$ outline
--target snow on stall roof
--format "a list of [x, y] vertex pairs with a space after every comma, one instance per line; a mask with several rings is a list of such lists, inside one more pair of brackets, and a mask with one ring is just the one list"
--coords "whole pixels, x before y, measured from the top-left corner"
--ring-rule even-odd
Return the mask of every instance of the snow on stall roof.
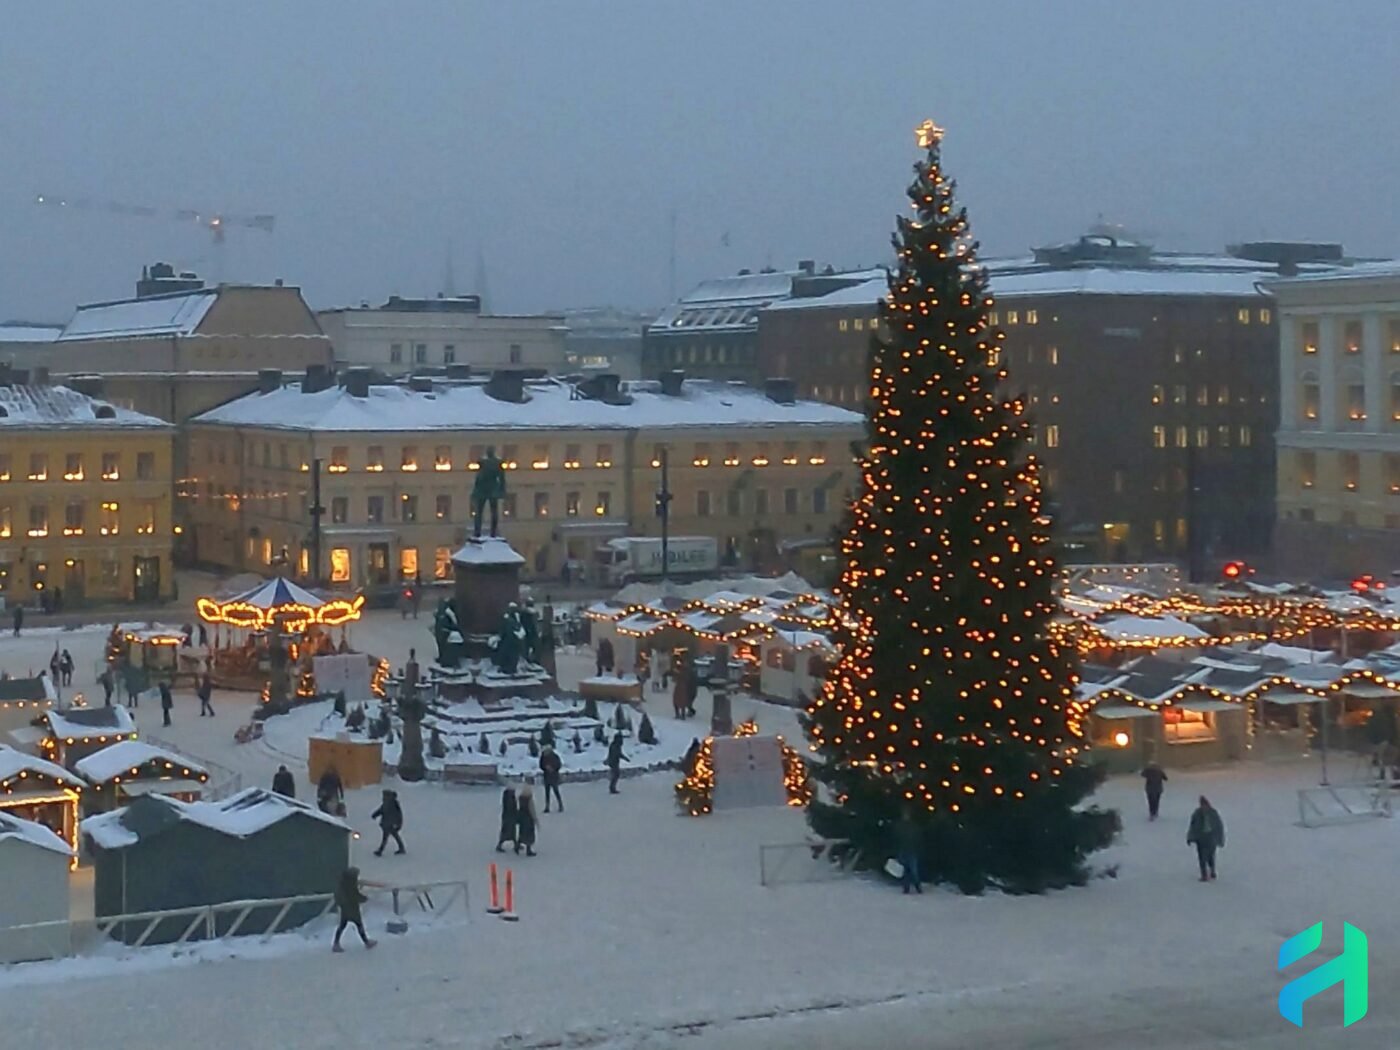
[[1110, 639], [1174, 638], [1201, 639], [1207, 637], [1207, 632], [1192, 624], [1174, 617], [1152, 618], [1126, 615], [1118, 616], [1098, 622], [1093, 625], [1098, 632]]
[[306, 431], [353, 432], [510, 430], [603, 429], [618, 431], [670, 428], [801, 426], [856, 428], [863, 426], [863, 416], [847, 409], [808, 400], [781, 405], [747, 384], [687, 379], [679, 396], [664, 395], [658, 382], [636, 381], [624, 384], [633, 404], [610, 404], [603, 401], [575, 398], [572, 385], [560, 379], [528, 381], [525, 403], [502, 402], [488, 394], [484, 383], [444, 384], [427, 393], [393, 385], [372, 385], [366, 398], [355, 397], [339, 386], [309, 394], [290, 384], [268, 394], [252, 393], [195, 417], [192, 422]]
[[86, 786], [81, 780], [62, 767], [31, 754], [0, 744], [0, 783], [14, 779], [22, 773], [44, 776], [63, 784], [81, 789]]
[[62, 711], [50, 710], [45, 713], [51, 733], [58, 738], [88, 739], [107, 736], [132, 734], [136, 732], [136, 724], [127, 708], [118, 704], [109, 707], [71, 708]]
[[152, 336], [189, 335], [195, 331], [217, 298], [218, 292], [214, 289], [86, 305], [80, 306], [57, 339], [63, 341]]
[[208, 770], [181, 754], [137, 740], [124, 740], [93, 753], [76, 762], [73, 770], [94, 784], [104, 783], [152, 761], [171, 763], [181, 771], [188, 770], [192, 773], [208, 775]]
[[69, 845], [50, 829], [34, 821], [23, 819], [4, 811], [0, 811], [0, 843], [9, 840], [17, 840], [70, 857], [73, 852]]
[[55, 340], [63, 329], [63, 325], [0, 324], [0, 343], [15, 342], [46, 342]]
[[[187, 802], [160, 795], [143, 795], [136, 805], [165, 807], [166, 814], [176, 820], [195, 824], [238, 839], [250, 837], [287, 818], [300, 815], [320, 821], [347, 832], [351, 830], [345, 822], [322, 812], [308, 803], [252, 786], [224, 800], [213, 802], [205, 801]], [[128, 817], [133, 808], [129, 806], [87, 819], [81, 823], [82, 830], [103, 848], [116, 849], [136, 844], [141, 839]]]
[[[65, 386], [35, 385], [0, 385], [0, 426], [78, 429], [149, 428], [174, 429], [171, 425], [159, 419], [94, 399]], [[97, 415], [97, 408], [104, 409], [104, 418]], [[107, 410], [111, 413], [110, 418], [105, 418]]]
[[690, 600], [707, 599], [716, 594], [735, 594], [748, 597], [761, 596], [780, 591], [826, 597], [794, 572], [776, 578], [749, 576], [722, 580], [710, 579], [685, 583], [653, 581], [633, 583], [616, 593], [611, 600], [625, 605], [636, 604], [648, 604], [664, 596]]

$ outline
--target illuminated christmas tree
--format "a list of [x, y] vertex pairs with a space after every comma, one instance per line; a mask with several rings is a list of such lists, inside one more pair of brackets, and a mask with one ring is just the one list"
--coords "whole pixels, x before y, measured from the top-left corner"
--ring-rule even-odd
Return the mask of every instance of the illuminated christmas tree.
[[1046, 630], [1055, 610], [1053, 554], [1023, 400], [1007, 393], [998, 332], [990, 325], [987, 278], [976, 264], [966, 213], [954, 205], [954, 185], [940, 170], [941, 129], [927, 121], [918, 131], [925, 152], [908, 192], [916, 215], [900, 219], [894, 241], [898, 259], [870, 352], [871, 383], [860, 485], [845, 524], [838, 635], [842, 656], [808, 710], [807, 729], [820, 759], [813, 772], [830, 790], [808, 808], [810, 823], [823, 836], [850, 839], [875, 866], [895, 855], [895, 822], [906, 813], [915, 825], [923, 877], [977, 892], [991, 884], [1012, 891], [1037, 891], [1084, 881], [1087, 855], [1109, 843], [1118, 829], [1117, 813], [1081, 806], [1103, 777], [1083, 756], [1082, 711], [1075, 702], [1076, 656], [1052, 643]]

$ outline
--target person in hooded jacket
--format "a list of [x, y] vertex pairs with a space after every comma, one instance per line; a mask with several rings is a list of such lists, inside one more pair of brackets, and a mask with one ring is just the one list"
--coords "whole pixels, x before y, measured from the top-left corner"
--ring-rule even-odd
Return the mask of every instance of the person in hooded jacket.
[[560, 812], [564, 810], [560, 790], [562, 762], [558, 753], [552, 745], [547, 744], [542, 747], [539, 761], [544, 787], [545, 803], [544, 812], [550, 812], [551, 792]]
[[687, 776], [693, 774], [702, 746], [698, 738], [693, 738], [691, 743], [682, 759], [682, 771]]
[[538, 823], [533, 797], [532, 778], [527, 778], [525, 785], [521, 788], [518, 797], [516, 816], [516, 837], [515, 852], [519, 853], [523, 845], [527, 856], [535, 856], [534, 845], [536, 838]]
[[272, 791], [289, 798], [295, 798], [295, 778], [285, 765], [280, 765], [272, 780]]
[[501, 815], [496, 852], [503, 852], [504, 845], [508, 840], [514, 846], [517, 842], [517, 815], [518, 803], [515, 790], [508, 786], [503, 789]]
[[1155, 821], [1159, 814], [1160, 803], [1166, 781], [1168, 777], [1164, 770], [1155, 762], [1150, 762], [1141, 772], [1144, 783], [1149, 812], [1149, 819]]
[[623, 736], [621, 731], [617, 731], [614, 735], [609, 747], [605, 760], [605, 764], [609, 770], [609, 792], [613, 794], [619, 793], [617, 785], [620, 778], [620, 767], [621, 761], [631, 761], [623, 752]]
[[334, 937], [332, 951], [338, 953], [343, 951], [340, 942], [345, 929], [350, 925], [354, 925], [366, 949], [372, 949], [377, 942], [367, 937], [363, 921], [361, 906], [369, 899], [361, 892], [359, 878], [360, 872], [357, 867], [348, 867], [335, 888], [334, 896], [340, 918]]
[[894, 835], [897, 852], [897, 859], [902, 869], [901, 880], [904, 894], [909, 894], [911, 890], [922, 895], [920, 867], [921, 834], [911, 806], [905, 805], [894, 826]]
[[1224, 845], [1225, 833], [1222, 819], [1205, 796], [1200, 796], [1197, 809], [1193, 811], [1188, 830], [1187, 843], [1196, 846], [1201, 881], [1216, 879], [1216, 851]]
[[344, 815], [344, 790], [343, 783], [334, 767], [327, 767], [318, 782], [317, 797], [319, 808], [324, 812], [331, 815]]
[[400, 834], [403, 824], [403, 813], [396, 792], [390, 789], [383, 789], [381, 806], [371, 814], [371, 819], [378, 819], [381, 830], [381, 843], [374, 852], [374, 856], [382, 856], [391, 836], [397, 845], [396, 854], [400, 855], [407, 852]]

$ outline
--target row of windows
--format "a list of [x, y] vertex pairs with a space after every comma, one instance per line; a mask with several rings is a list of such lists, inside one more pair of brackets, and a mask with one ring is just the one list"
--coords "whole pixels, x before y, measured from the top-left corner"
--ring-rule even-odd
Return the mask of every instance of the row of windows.
[[[1193, 398], [1187, 385], [1177, 384], [1170, 389], [1170, 400], [1172, 404], [1181, 405], [1193, 400], [1196, 405], [1206, 406], [1213, 402], [1218, 405], [1230, 405], [1230, 388], [1223, 384], [1216, 386], [1212, 395], [1212, 387], [1206, 383], [1196, 387]], [[1159, 384], [1153, 384], [1151, 391], [1151, 403], [1155, 405], [1166, 404], [1168, 395], [1167, 388]], [[1244, 404], [1249, 400], [1246, 394], [1239, 394], [1239, 403]]]
[[[0, 539], [8, 539], [17, 535], [32, 539], [61, 535], [65, 537], [82, 537], [87, 535], [113, 537], [121, 534], [123, 526], [123, 511], [118, 501], [99, 501], [95, 517], [90, 513], [87, 501], [69, 501], [64, 505], [62, 523], [52, 519], [50, 505], [46, 502], [29, 502], [26, 515], [17, 516], [10, 505], [0, 505]], [[158, 503], [154, 501], [141, 501], [133, 508], [128, 508], [127, 526], [138, 535], [154, 535]]]
[[[1348, 354], [1358, 354], [1363, 350], [1364, 330], [1364, 322], [1358, 319], [1349, 319], [1342, 322], [1341, 349]], [[1317, 354], [1320, 347], [1320, 323], [1316, 321], [1305, 321], [1300, 324], [1300, 340], [1302, 352], [1306, 354]], [[1388, 321], [1388, 336], [1387, 341], [1390, 352], [1400, 354], [1400, 317]]]
[[[1168, 437], [1170, 432], [1172, 446], [1179, 448], [1194, 446], [1198, 448], [1214, 447], [1227, 448], [1233, 443], [1239, 447], [1252, 447], [1252, 427], [1247, 424], [1219, 424], [1213, 428], [1207, 425], [1199, 425], [1193, 428], [1181, 424], [1171, 428], [1163, 425], [1154, 425], [1152, 429], [1152, 446], [1159, 449], [1168, 447]], [[1190, 440], [1194, 428], [1194, 441]]]
[[722, 344], [692, 344], [681, 346], [666, 346], [657, 348], [655, 355], [659, 362], [677, 366], [687, 364], [743, 365], [748, 366], [754, 364], [756, 357], [756, 348], [752, 346], [736, 346], [720, 343]]
[[[123, 585], [123, 563], [118, 559], [103, 558], [99, 563], [98, 588], [104, 591], [120, 591]], [[49, 585], [50, 565], [45, 562], [31, 563], [29, 575], [30, 587], [36, 591], [42, 591]], [[84, 566], [82, 560], [66, 559], [63, 586], [72, 586], [73, 579], [82, 580]], [[12, 588], [13, 562], [0, 560], [0, 595], [7, 593]]]
[[[429, 364], [429, 348], [427, 343], [415, 343], [406, 349], [411, 355], [412, 364]], [[389, 349], [389, 359], [391, 364], [405, 364], [406, 346], [401, 343], [391, 343]], [[445, 365], [457, 363], [456, 344], [444, 344], [441, 351], [441, 363]], [[515, 364], [521, 363], [523, 359], [523, 350], [521, 344], [509, 344], [509, 362]]]
[[[1343, 417], [1350, 422], [1363, 422], [1367, 419], [1365, 383], [1352, 381], [1342, 386], [1340, 406]], [[1321, 400], [1321, 389], [1315, 375], [1310, 374], [1303, 377], [1299, 409], [1301, 418], [1306, 421], [1315, 421], [1320, 418]], [[1390, 377], [1389, 400], [1389, 414], [1392, 422], [1400, 422], [1400, 373], [1395, 373]]]
[[[719, 446], [704, 442], [695, 443], [690, 465], [702, 468], [717, 465], [736, 467], [747, 465], [765, 467], [775, 462], [788, 466], [808, 465], [821, 466], [827, 463], [826, 441], [813, 441], [807, 449], [795, 440], [781, 443], [781, 448], [775, 451], [769, 442], [758, 442], [753, 457], [742, 457], [740, 443], [726, 443], [723, 447], [723, 457], [719, 459]], [[660, 446], [653, 450], [652, 466], [660, 466]]]
[[[1338, 453], [1336, 477], [1346, 492], [1360, 492], [1362, 479], [1361, 460], [1359, 453]], [[1319, 480], [1317, 453], [1311, 451], [1300, 451], [1297, 456], [1297, 476], [1299, 488], [1306, 490], [1315, 488]], [[1400, 455], [1388, 454], [1384, 456], [1383, 491], [1393, 495], [1400, 495]]]
[[1015, 326], [1020, 324], [1035, 325], [1041, 321], [1037, 309], [1032, 308], [1023, 310], [1013, 309], [1008, 309], [1004, 311], [991, 311], [988, 318], [990, 325], [997, 326], [1004, 324], [1008, 326]]
[[[782, 442], [777, 450], [770, 442], [756, 442], [752, 456], [741, 455], [741, 443], [733, 442], [723, 444], [723, 465], [738, 466], [746, 461], [753, 466], [762, 467], [774, 462], [790, 465], [822, 466], [827, 462], [827, 443], [823, 441], [804, 442]], [[396, 470], [409, 473], [423, 471], [448, 472], [454, 468], [453, 449], [448, 444], [433, 447], [431, 461], [421, 446], [400, 446]], [[612, 443], [599, 443], [588, 448], [592, 458], [586, 458], [583, 444], [565, 444], [560, 465], [566, 470], [577, 470], [589, 465], [599, 469], [613, 468], [615, 448]], [[523, 461], [530, 469], [547, 470], [554, 466], [550, 444], [542, 443], [530, 446], [527, 458], [522, 460], [520, 446], [512, 444], [501, 445], [498, 454], [506, 470], [520, 469]], [[350, 446], [333, 446], [327, 469], [330, 473], [347, 473], [351, 468]], [[363, 471], [371, 473], [383, 472], [386, 468], [385, 446], [371, 445], [366, 450]], [[696, 443], [691, 460], [692, 466], [707, 466], [718, 457], [719, 445]], [[463, 468], [475, 471], [488, 446], [479, 444], [470, 446]], [[652, 448], [651, 466], [660, 467], [662, 444]], [[263, 466], [271, 466], [269, 445], [263, 444]]]
[[[0, 453], [0, 482], [8, 482], [15, 478], [32, 481], [64, 480], [77, 482], [94, 479], [89, 473], [89, 464], [84, 452], [69, 452], [62, 456], [63, 469], [61, 475], [57, 473], [58, 456], [52, 457], [46, 452], [35, 452], [29, 454], [27, 473], [17, 475], [18, 467], [11, 453]], [[120, 481], [123, 471], [123, 455], [118, 452], [103, 452], [100, 458], [100, 472], [95, 476], [105, 481]], [[155, 454], [151, 452], [138, 452], [136, 456], [136, 480], [155, 481]]]

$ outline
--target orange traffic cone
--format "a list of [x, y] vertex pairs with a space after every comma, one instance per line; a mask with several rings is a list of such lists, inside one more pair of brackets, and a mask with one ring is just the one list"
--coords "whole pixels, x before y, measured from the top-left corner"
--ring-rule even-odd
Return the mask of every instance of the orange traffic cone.
[[505, 908], [501, 916], [504, 921], [516, 922], [519, 918], [514, 909], [513, 874], [512, 869], [507, 869], [505, 881]]
[[497, 867], [495, 863], [491, 863], [489, 870], [490, 892], [490, 905], [487, 910], [489, 914], [501, 914], [503, 910], [500, 904]]

